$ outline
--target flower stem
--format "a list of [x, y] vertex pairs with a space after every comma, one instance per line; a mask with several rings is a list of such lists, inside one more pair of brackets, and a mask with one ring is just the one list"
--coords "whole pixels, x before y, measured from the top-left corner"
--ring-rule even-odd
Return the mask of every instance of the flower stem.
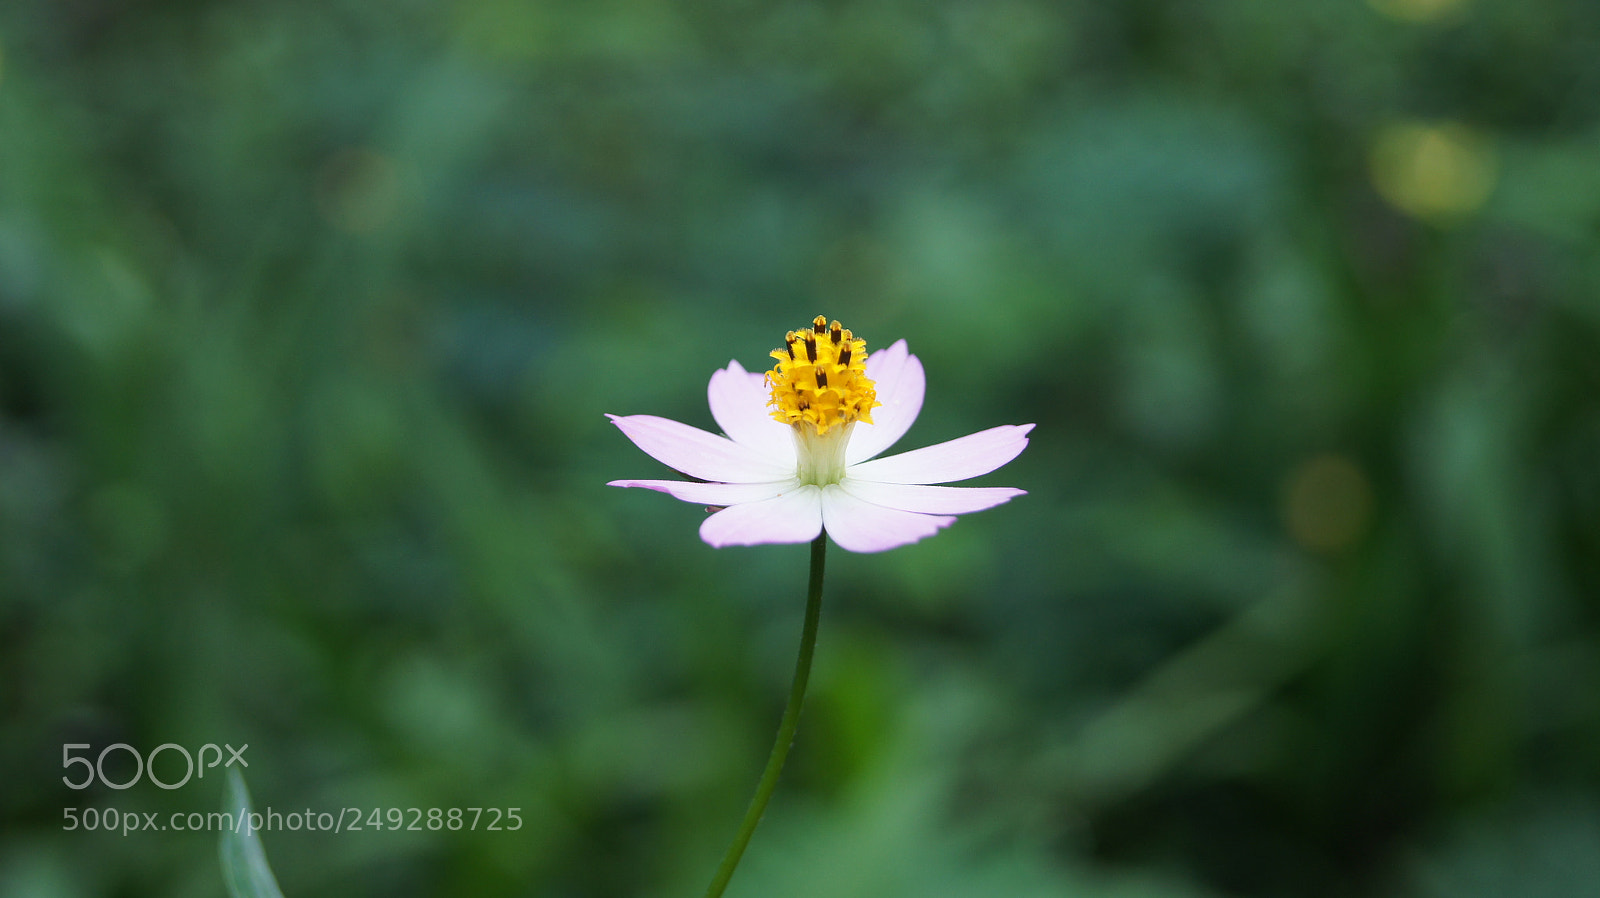
[[730, 881], [775, 789], [787, 756], [793, 743], [807, 686], [813, 656], [820, 613], [827, 536], [824, 532], [811, 543], [810, 573], [807, 602], [799, 651], [789, 696], [768, 761], [739, 830], [728, 850], [706, 894], [706, 898], [719, 898]]

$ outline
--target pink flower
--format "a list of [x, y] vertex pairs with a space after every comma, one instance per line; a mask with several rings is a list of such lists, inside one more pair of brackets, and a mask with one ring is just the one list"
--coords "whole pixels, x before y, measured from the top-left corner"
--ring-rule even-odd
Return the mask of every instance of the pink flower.
[[924, 367], [901, 340], [868, 358], [862, 341], [838, 325], [818, 316], [811, 327], [786, 335], [785, 348], [771, 353], [779, 363], [765, 375], [745, 371], [736, 360], [712, 375], [708, 391], [711, 412], [725, 437], [654, 415], [608, 416], [630, 440], [655, 459], [697, 481], [617, 480], [608, 485], [658, 490], [690, 503], [723, 507], [704, 521], [699, 534], [712, 547], [809, 542], [824, 531], [844, 550], [875, 553], [916, 542], [955, 522], [955, 515], [988, 509], [1025, 492], [1017, 488], [936, 486], [989, 473], [1015, 458], [1026, 446], [1033, 425], [1003, 425], [932, 446], [879, 458], [908, 430], [922, 408], [925, 386]]

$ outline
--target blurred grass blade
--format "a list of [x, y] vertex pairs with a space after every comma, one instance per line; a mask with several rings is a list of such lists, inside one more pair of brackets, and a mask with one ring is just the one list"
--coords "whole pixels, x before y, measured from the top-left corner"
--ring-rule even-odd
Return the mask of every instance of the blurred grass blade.
[[257, 831], [249, 825], [251, 810], [249, 795], [242, 777], [237, 770], [229, 769], [223, 809], [236, 821], [236, 826], [224, 830], [221, 836], [219, 848], [224, 877], [229, 893], [234, 898], [282, 898], [282, 894], [269, 867]]

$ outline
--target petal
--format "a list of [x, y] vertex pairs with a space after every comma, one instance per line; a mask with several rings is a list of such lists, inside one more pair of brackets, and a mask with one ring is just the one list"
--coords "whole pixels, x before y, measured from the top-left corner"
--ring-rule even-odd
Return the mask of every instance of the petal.
[[909, 354], [906, 342], [902, 339], [885, 349], [869, 355], [866, 364], [866, 375], [875, 381], [878, 401], [883, 404], [872, 411], [873, 424], [857, 424], [847, 448], [847, 462], [854, 463], [867, 460], [886, 450], [905, 434], [920, 412], [925, 392], [925, 372], [919, 359]]
[[867, 553], [884, 551], [921, 540], [955, 521], [955, 517], [922, 514], [875, 505], [853, 496], [837, 484], [822, 489], [822, 521], [827, 533], [840, 547], [850, 551]]
[[963, 480], [993, 471], [1016, 457], [1028, 444], [1027, 434], [1034, 428], [1033, 424], [1021, 425], [1002, 425], [949, 441], [887, 457], [864, 462], [850, 467], [847, 475], [853, 479], [900, 484], [928, 484]]
[[777, 461], [794, 465], [795, 451], [791, 428], [772, 418], [768, 408], [770, 393], [763, 374], [748, 372], [735, 360], [725, 369], [720, 369], [712, 374], [708, 388], [708, 398], [711, 412], [718, 425], [729, 438]]
[[743, 445], [682, 423], [651, 415], [608, 416], [627, 437], [653, 458], [686, 475], [704, 480], [741, 483], [781, 481], [793, 475], [792, 465], [786, 466]]
[[609, 482], [609, 486], [645, 488], [665, 493], [683, 501], [704, 505], [727, 506], [760, 501], [778, 496], [795, 485], [793, 478], [787, 481], [762, 483], [710, 483], [658, 480], [621, 480]]
[[821, 497], [819, 488], [807, 484], [767, 500], [731, 506], [708, 517], [700, 528], [700, 535], [705, 542], [717, 548], [733, 545], [783, 544], [808, 542], [816, 538], [822, 528]]
[[1016, 496], [1025, 495], [1025, 491], [1013, 488], [954, 487], [873, 482], [848, 478], [840, 484], [847, 493], [864, 501], [889, 508], [925, 514], [961, 514], [979, 511], [999, 505]]

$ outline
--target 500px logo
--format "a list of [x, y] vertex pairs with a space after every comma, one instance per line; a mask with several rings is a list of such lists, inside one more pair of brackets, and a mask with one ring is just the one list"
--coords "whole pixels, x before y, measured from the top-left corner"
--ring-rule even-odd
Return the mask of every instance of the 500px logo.
[[[147, 774], [152, 783], [162, 789], [176, 789], [184, 785], [194, 776], [203, 777], [206, 769], [231, 766], [236, 763], [243, 767], [249, 766], [243, 755], [249, 744], [243, 745], [237, 749], [227, 743], [222, 748], [213, 743], [203, 744], [193, 756], [187, 748], [174, 743], [166, 743], [158, 746], [145, 757], [127, 743], [116, 743], [105, 746], [92, 763], [87, 756], [74, 756], [74, 750], [91, 748], [90, 744], [63, 744], [63, 768], [68, 769], [80, 764], [85, 768], [82, 780], [75, 782], [65, 774], [61, 781], [70, 788], [77, 790], [88, 788], [97, 778], [104, 786], [116, 790], [128, 789]], [[183, 778], [175, 782], [164, 782], [157, 777], [154, 765], [157, 757], [164, 752], [177, 752], [184, 758], [186, 768]], [[107, 778], [105, 768], [107, 756], [118, 749], [128, 753], [134, 760], [134, 771], [131, 777], [120, 783]], [[206, 763], [208, 751], [212, 752], [210, 763]], [[229, 755], [223, 762], [224, 747]]]

